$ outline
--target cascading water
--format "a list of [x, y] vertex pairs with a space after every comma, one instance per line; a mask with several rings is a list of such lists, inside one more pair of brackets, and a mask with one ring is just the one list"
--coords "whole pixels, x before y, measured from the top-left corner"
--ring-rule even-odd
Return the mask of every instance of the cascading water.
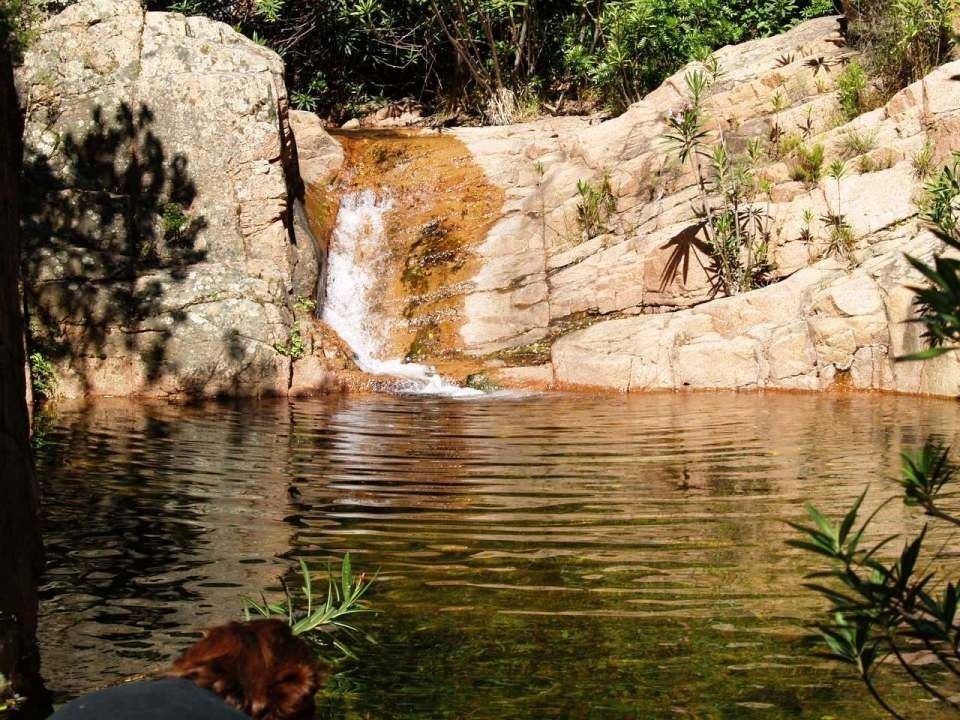
[[484, 393], [448, 383], [429, 365], [405, 362], [399, 358], [387, 358], [390, 333], [393, 322], [382, 310], [383, 304], [378, 301], [378, 281], [382, 275], [377, 270], [385, 264], [389, 250], [385, 235], [385, 215], [391, 208], [390, 198], [380, 198], [370, 189], [345, 195], [341, 202], [329, 247], [325, 298], [323, 302], [322, 317], [352, 349], [357, 366], [369, 374], [390, 376], [402, 381], [402, 388], [408, 392], [454, 396], [472, 396]]

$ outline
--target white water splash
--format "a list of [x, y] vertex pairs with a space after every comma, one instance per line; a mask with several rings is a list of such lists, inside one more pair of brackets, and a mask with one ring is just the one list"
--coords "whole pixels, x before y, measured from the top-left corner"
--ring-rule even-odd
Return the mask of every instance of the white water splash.
[[429, 365], [403, 362], [400, 358], [385, 358], [392, 321], [380, 308], [377, 284], [388, 253], [384, 217], [391, 206], [390, 199], [378, 199], [370, 189], [347, 195], [342, 200], [329, 246], [326, 287], [322, 317], [352, 349], [356, 363], [365, 373], [390, 376], [401, 380], [403, 390], [421, 394], [437, 394], [457, 397], [483, 395], [480, 391], [448, 383]]

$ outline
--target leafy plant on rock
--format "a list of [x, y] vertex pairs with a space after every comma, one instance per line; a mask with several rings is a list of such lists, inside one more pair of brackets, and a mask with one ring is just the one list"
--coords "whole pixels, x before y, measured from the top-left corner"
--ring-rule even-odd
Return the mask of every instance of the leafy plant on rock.
[[665, 141], [674, 149], [681, 163], [689, 163], [698, 189], [698, 200], [691, 205], [711, 255], [714, 290], [729, 295], [749, 290], [765, 283], [772, 268], [769, 261], [769, 212], [757, 201], [765, 184], [757, 177], [749, 158], [732, 157], [722, 131], [713, 142], [707, 129], [703, 103], [716, 75], [703, 69], [696, 69], [684, 75], [688, 99], [684, 105], [667, 115]]
[[846, 173], [846, 165], [840, 160], [835, 160], [828, 168], [828, 176], [835, 181], [837, 196], [837, 209], [835, 213], [829, 212], [821, 218], [821, 221], [829, 231], [829, 242], [827, 247], [826, 254], [840, 259], [848, 259], [855, 243], [855, 236], [852, 229], [842, 211], [841, 194], [841, 181]]
[[33, 395], [35, 399], [46, 400], [53, 398], [56, 394], [58, 379], [55, 368], [46, 356], [42, 352], [36, 351], [29, 355], [28, 359]]
[[284, 343], [274, 343], [273, 346], [276, 352], [293, 360], [301, 359], [306, 353], [306, 346], [302, 336], [301, 328], [299, 322], [294, 322], [291, 327], [291, 331], [288, 340]]
[[590, 239], [608, 231], [607, 224], [616, 209], [616, 200], [614, 196], [608, 175], [604, 174], [602, 178], [596, 184], [581, 180], [577, 182], [577, 192], [580, 199], [577, 206], [577, 222], [586, 239]]
[[793, 157], [790, 163], [790, 171], [791, 179], [813, 185], [820, 181], [822, 175], [823, 165], [825, 158], [825, 150], [822, 144], [818, 143], [810, 147], [803, 145], [798, 146], [793, 153]]
[[859, 61], [854, 60], [848, 64], [838, 76], [836, 82], [839, 102], [842, 114], [847, 121], [852, 120], [862, 114], [866, 108], [866, 95], [868, 84], [867, 75]]
[[863, 54], [865, 68], [874, 80], [881, 97], [885, 98], [926, 75], [946, 59], [952, 47], [953, 39], [952, 18], [957, 8], [956, 0], [860, 0], [852, 4], [856, 11], [849, 24], [848, 41]]

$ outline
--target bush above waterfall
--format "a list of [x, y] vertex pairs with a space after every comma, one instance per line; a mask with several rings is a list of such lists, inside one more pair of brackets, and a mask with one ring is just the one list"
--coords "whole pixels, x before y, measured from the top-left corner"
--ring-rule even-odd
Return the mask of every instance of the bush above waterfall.
[[569, 0], [344, 0], [322, 4], [308, 0], [150, 0], [151, 7], [205, 15], [227, 22], [279, 52], [285, 60], [291, 96], [301, 109], [316, 110], [338, 119], [365, 111], [371, 103], [414, 97], [439, 110], [461, 110], [486, 115], [490, 122], [502, 122], [543, 105], [555, 111], [576, 112], [603, 104], [614, 111], [638, 99], [688, 60], [700, 57], [716, 47], [782, 31], [801, 19], [831, 13], [835, 7], [830, 0]]

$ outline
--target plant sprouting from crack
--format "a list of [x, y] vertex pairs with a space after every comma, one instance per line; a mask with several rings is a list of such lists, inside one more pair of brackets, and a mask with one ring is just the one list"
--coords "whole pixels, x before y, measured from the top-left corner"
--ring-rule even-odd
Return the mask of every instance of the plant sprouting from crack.
[[681, 107], [670, 112], [665, 120], [667, 127], [664, 139], [677, 155], [681, 163], [689, 164], [696, 182], [697, 198], [691, 203], [694, 214], [701, 222], [697, 232], [702, 232], [711, 257], [712, 267], [707, 270], [711, 275], [715, 292], [731, 295], [750, 290], [767, 282], [772, 268], [769, 259], [770, 211], [758, 201], [766, 185], [753, 169], [759, 156], [758, 145], [748, 158], [736, 158], [731, 155], [722, 130], [714, 140], [706, 127], [705, 100], [716, 73], [697, 68], [685, 74], [687, 100]]

